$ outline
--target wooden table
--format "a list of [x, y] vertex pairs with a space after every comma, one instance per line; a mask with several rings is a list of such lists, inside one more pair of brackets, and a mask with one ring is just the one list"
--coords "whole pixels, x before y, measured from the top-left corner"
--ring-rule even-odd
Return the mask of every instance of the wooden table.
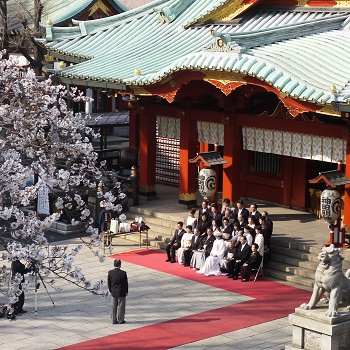
[[146, 238], [146, 249], [148, 249], [148, 229], [144, 229], [146, 230], [142, 230], [125, 232], [112, 233], [102, 232], [101, 233], [103, 236], [103, 251], [105, 254], [105, 248], [109, 246], [109, 245], [113, 245], [113, 239], [119, 237], [134, 234], [139, 234], [139, 245], [141, 248], [142, 244], [142, 234], [145, 234]]

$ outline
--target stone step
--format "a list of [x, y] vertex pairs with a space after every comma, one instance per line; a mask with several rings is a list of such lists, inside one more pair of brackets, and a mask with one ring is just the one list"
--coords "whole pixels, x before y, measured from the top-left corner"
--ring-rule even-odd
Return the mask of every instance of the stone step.
[[313, 282], [311, 279], [300, 276], [296, 276], [296, 275], [290, 273], [286, 273], [286, 272], [273, 269], [274, 268], [266, 267], [268, 268], [264, 268], [264, 275], [267, 276], [284, 281], [285, 281], [296, 284], [301, 285], [310, 289], [314, 288], [313, 287]]
[[175, 214], [162, 213], [158, 212], [154, 212], [151, 210], [138, 207], [130, 207], [129, 209], [128, 216], [130, 215], [131, 219], [132, 218], [136, 217], [130, 213], [132, 213], [139, 214], [135, 216], [140, 216], [144, 217], [145, 216], [157, 218], [170, 221], [175, 223], [175, 228], [178, 221], [183, 221], [184, 223], [185, 218]]

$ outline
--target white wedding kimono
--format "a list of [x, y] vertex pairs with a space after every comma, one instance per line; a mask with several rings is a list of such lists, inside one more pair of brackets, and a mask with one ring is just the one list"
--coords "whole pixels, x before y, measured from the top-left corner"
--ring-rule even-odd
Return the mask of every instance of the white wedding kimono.
[[221, 275], [220, 266], [220, 264], [224, 256], [226, 248], [226, 242], [222, 239], [216, 239], [213, 244], [213, 247], [209, 256], [206, 258], [204, 266], [196, 273], [207, 275], [205, 276], [214, 275]]
[[191, 242], [193, 234], [194, 233], [190, 233], [186, 232], [183, 236], [181, 240], [181, 247], [177, 250], [178, 262], [180, 264], [184, 264], [184, 253], [183, 255], [184, 250], [186, 250], [191, 246]]

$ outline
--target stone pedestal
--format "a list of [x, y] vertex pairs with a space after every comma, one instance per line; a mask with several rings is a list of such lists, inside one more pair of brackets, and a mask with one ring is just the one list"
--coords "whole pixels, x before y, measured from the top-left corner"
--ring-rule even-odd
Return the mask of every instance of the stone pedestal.
[[313, 350], [350, 350], [350, 313], [344, 308], [338, 308], [339, 316], [335, 317], [324, 316], [328, 306], [324, 304], [313, 310], [305, 310], [298, 308], [295, 309], [295, 313], [289, 315], [289, 323], [293, 325], [293, 336], [292, 345], [286, 346], [286, 350], [306, 349]]

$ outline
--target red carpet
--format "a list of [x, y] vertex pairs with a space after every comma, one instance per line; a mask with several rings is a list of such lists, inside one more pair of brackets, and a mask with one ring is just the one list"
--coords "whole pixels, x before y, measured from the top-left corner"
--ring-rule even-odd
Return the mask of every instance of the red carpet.
[[293, 312], [296, 307], [309, 299], [311, 293], [275, 282], [260, 279], [255, 282], [243, 283], [219, 276], [212, 276], [208, 277], [198, 274], [191, 269], [178, 264], [165, 263], [165, 254], [151, 250], [141, 250], [128, 253], [118, 254], [111, 256], [132, 263], [218, 288], [256, 298], [253, 300], [217, 309], [148, 326], [65, 347], [61, 349], [77, 349], [100, 350], [128, 349], [132, 350], [141, 349], [148, 349], [157, 350], [170, 348], [193, 342], [284, 317]]

